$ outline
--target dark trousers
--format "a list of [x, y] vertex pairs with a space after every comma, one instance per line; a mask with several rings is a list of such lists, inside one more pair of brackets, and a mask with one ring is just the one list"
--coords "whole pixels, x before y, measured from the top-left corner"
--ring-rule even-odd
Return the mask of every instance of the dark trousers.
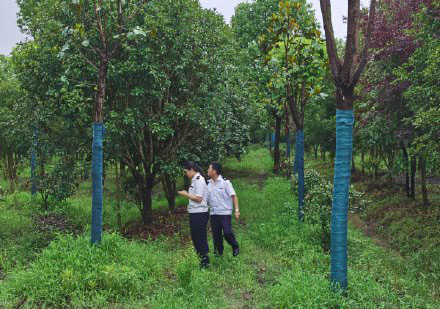
[[213, 237], [214, 245], [214, 252], [219, 255], [222, 255], [224, 250], [223, 241], [223, 236], [230, 246], [235, 249], [239, 247], [239, 245], [232, 230], [231, 219], [231, 215], [211, 215], [210, 220]]
[[201, 266], [207, 266], [209, 263], [209, 255], [208, 257], [209, 249], [207, 239], [207, 225], [209, 217], [209, 212], [204, 212], [202, 213], [190, 213], [189, 218], [190, 228], [192, 241], [196, 251], [201, 261]]

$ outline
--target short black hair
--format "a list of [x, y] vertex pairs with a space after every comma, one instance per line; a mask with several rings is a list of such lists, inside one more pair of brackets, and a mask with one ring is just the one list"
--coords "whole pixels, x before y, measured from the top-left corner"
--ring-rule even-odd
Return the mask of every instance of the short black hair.
[[187, 170], [191, 170], [192, 169], [197, 172], [201, 174], [203, 177], [203, 171], [199, 164], [196, 163], [192, 161], [185, 161], [182, 167]]
[[186, 170], [190, 170], [192, 169], [196, 171], [197, 171], [197, 166], [195, 162], [187, 160], [188, 161], [184, 161], [182, 165], [182, 168]]
[[219, 162], [215, 161], [214, 161], [211, 163], [212, 169], [216, 171], [218, 175], [221, 175], [222, 171], [222, 166]]

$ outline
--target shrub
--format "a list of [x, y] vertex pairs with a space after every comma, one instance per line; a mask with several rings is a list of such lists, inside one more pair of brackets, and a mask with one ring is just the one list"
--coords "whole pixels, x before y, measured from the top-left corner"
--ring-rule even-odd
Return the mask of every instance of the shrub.
[[17, 269], [8, 274], [8, 280], [4, 285], [6, 295], [10, 298], [26, 299], [29, 306], [34, 307], [84, 307], [85, 305], [93, 307], [100, 307], [110, 302], [123, 303], [133, 298], [141, 299], [163, 284], [165, 264], [167, 259], [163, 252], [156, 246], [152, 245], [144, 246], [134, 242], [130, 242], [116, 234], [105, 234], [100, 245], [91, 246], [88, 231], [78, 238], [68, 235], [60, 236], [43, 251], [37, 260], [26, 269]]
[[282, 155], [280, 161], [280, 169], [281, 175], [285, 176], [288, 180], [289, 179], [292, 177], [293, 171], [293, 166], [294, 158], [292, 157], [288, 158], [287, 156]]
[[64, 159], [56, 163], [53, 169], [54, 170], [42, 172], [38, 169], [36, 180], [38, 191], [41, 195], [42, 199], [42, 204], [47, 211], [48, 207], [55, 202], [60, 201], [64, 201], [69, 197], [73, 195], [79, 184], [80, 172], [74, 161], [69, 158]]
[[380, 159], [370, 158], [369, 159], [368, 158], [364, 164], [364, 167], [369, 175], [373, 176], [376, 178], [377, 178], [381, 163]]
[[[305, 222], [312, 224], [318, 224], [321, 226], [322, 236], [322, 245], [325, 251], [329, 249], [330, 235], [331, 214], [333, 193], [333, 187], [332, 183], [328, 181], [318, 172], [312, 169], [307, 169], [304, 174], [305, 180], [304, 212]], [[364, 193], [356, 191], [353, 186], [350, 188], [349, 203], [349, 211], [356, 213], [361, 213], [365, 209], [367, 202], [364, 197]], [[297, 177], [295, 174], [291, 179], [291, 189], [293, 194], [298, 198], [298, 182]]]

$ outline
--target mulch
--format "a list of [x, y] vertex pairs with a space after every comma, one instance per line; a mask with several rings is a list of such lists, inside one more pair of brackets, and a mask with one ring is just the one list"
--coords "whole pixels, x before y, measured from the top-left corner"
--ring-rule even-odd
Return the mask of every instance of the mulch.
[[70, 233], [74, 235], [78, 235], [83, 232], [82, 228], [74, 224], [66, 217], [62, 215], [58, 214], [49, 214], [41, 216], [36, 218], [36, 224], [39, 230], [43, 232], [54, 232], [56, 231], [64, 233]]
[[126, 224], [123, 229], [123, 235], [130, 239], [154, 240], [161, 236], [169, 237], [181, 234], [182, 238], [189, 239], [189, 235], [185, 235], [188, 233], [182, 233], [182, 229], [184, 225], [188, 225], [188, 215], [186, 207], [176, 207], [174, 211], [171, 212], [167, 211], [153, 212], [153, 223], [145, 226], [142, 221], [134, 221]]

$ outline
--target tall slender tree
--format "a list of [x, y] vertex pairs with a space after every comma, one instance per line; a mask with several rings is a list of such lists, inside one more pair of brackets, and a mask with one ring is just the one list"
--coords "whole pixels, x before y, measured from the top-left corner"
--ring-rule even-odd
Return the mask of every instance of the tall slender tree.
[[360, 11], [360, 0], [348, 0], [347, 35], [344, 57], [342, 63], [338, 55], [331, 17], [331, 5], [330, 0], [320, 0], [320, 4], [323, 18], [327, 50], [330, 62], [331, 71], [336, 88], [336, 155], [334, 171], [334, 182], [331, 229], [331, 281], [333, 286], [338, 286], [344, 290], [348, 287], [347, 270], [347, 232], [348, 198], [350, 183], [352, 151], [353, 150], [352, 137], [354, 120], [353, 107], [355, 87], [367, 63], [370, 39], [374, 24], [375, 16], [376, 0], [371, 0], [366, 33], [363, 38], [364, 48], [360, 49], [360, 28], [361, 24]]

